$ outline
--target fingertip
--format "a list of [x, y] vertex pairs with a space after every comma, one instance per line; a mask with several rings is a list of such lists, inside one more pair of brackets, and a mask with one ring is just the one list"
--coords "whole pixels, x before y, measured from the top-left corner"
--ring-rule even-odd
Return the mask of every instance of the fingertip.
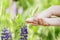
[[33, 23], [33, 18], [30, 18], [26, 19], [26, 22], [29, 23]]

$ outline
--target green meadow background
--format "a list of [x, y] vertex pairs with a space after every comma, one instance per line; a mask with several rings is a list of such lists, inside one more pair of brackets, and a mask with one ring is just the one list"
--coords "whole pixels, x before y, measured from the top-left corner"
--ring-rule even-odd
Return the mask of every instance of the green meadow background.
[[[1, 32], [3, 31], [1, 31], [4, 27], [8, 28], [8, 30], [12, 32], [12, 40], [19, 40], [20, 36], [19, 37], [20, 33], [20, 28], [23, 27], [24, 27], [26, 18], [32, 17], [35, 13], [39, 13], [45, 9], [46, 9], [51, 6], [54, 5], [60, 5], [60, 0], [18, 0], [17, 3], [17, 9], [20, 7], [24, 8], [23, 9], [23, 13], [21, 14], [20, 15], [17, 11], [16, 15], [17, 16], [13, 19], [10, 18], [10, 13], [6, 13], [6, 8], [10, 7], [11, 2], [10, 4], [9, 2], [13, 0], [0, 0], [0, 40], [1, 40]], [[27, 25], [28, 33], [28, 40], [60, 40], [60, 26], [37, 26]]]

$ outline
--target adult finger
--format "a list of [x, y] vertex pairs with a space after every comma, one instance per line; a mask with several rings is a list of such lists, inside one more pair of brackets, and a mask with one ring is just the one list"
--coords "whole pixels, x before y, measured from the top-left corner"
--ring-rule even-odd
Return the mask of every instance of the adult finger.
[[[60, 26], [60, 18], [43, 18], [42, 25], [51, 26]], [[39, 21], [40, 23], [42, 22], [40, 21]]]

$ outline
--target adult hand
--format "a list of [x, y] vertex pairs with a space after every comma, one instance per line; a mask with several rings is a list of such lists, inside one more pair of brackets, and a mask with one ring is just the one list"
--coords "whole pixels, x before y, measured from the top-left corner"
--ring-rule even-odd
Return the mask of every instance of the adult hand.
[[[60, 17], [59, 19], [60, 15], [60, 5], [56, 5], [58, 6], [52, 6], [45, 10], [40, 13], [36, 14], [31, 18], [26, 19], [26, 22], [31, 24], [34, 25], [39, 25], [52, 26], [60, 26]], [[59, 18], [52, 18], [52, 16], [57, 16]]]

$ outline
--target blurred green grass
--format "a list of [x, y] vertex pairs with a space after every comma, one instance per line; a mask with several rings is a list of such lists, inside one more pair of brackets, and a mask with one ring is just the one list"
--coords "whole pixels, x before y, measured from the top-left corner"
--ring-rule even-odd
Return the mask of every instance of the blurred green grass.
[[[0, 2], [1, 2], [0, 5], [2, 5], [0, 6], [2, 8], [0, 9], [0, 13], [1, 15], [0, 15], [0, 36], [1, 36], [1, 31], [5, 27], [9, 28], [9, 29], [12, 32], [13, 40], [19, 40], [19, 31], [21, 27], [25, 24], [25, 20], [26, 20], [26, 18], [32, 17], [35, 13], [38, 13], [42, 11], [45, 9], [53, 5], [60, 5], [60, 0], [19, 0], [17, 1], [17, 6], [18, 6], [17, 9], [19, 8], [20, 6], [23, 7], [23, 13], [22, 14], [19, 14], [17, 13], [16, 18], [14, 20], [10, 19], [10, 14], [8, 14], [5, 11], [7, 7], [9, 7], [9, 1], [8, 0], [1, 0]], [[28, 28], [28, 40], [60, 40], [60, 26], [47, 26], [45, 27], [45, 26], [32, 26], [32, 25], [27, 25], [28, 26], [27, 28]], [[0, 38], [0, 40], [2, 39]], [[14, 37], [14, 36], [16, 36]], [[1, 6], [2, 6], [2, 7]], [[1, 11], [2, 10], [2, 11]], [[18, 34], [18, 35], [17, 34]]]

